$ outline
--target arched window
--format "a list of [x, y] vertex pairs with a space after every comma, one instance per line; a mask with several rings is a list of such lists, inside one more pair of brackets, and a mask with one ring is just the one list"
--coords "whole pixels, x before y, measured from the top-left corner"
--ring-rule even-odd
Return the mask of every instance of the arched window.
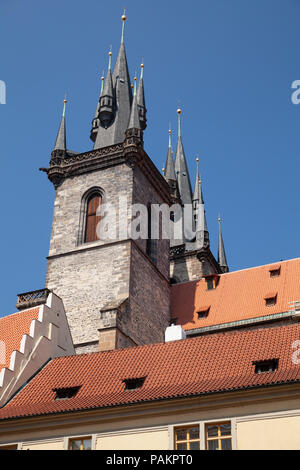
[[87, 202], [86, 219], [85, 229], [85, 233], [84, 242], [92, 242], [98, 240], [98, 237], [96, 232], [97, 226], [99, 222], [101, 217], [97, 213], [98, 209], [101, 204], [103, 198], [98, 194], [93, 193], [89, 198]]

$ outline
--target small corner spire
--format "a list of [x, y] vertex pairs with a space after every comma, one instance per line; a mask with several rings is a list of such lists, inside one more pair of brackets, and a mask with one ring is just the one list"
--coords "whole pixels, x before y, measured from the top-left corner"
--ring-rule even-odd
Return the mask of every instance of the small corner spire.
[[137, 75], [135, 71], [134, 82], [134, 96], [136, 96], [137, 92], [137, 78], [136, 74]]
[[226, 256], [223, 239], [222, 235], [221, 224], [221, 218], [220, 213], [218, 216], [219, 232], [218, 254], [218, 263], [220, 267], [222, 272], [225, 273], [229, 271]]
[[66, 105], [67, 101], [66, 96], [66, 94], [63, 103], [63, 111], [61, 120], [57, 136], [55, 145], [54, 150], [61, 150], [66, 151], [66, 128], [65, 123]]
[[181, 130], [181, 120], [182, 110], [180, 107], [177, 109], [178, 121], [178, 136], [176, 153], [175, 158], [175, 172], [177, 179], [179, 192], [181, 201], [183, 205], [188, 204], [192, 204], [192, 190], [188, 168], [185, 154], [182, 141]]
[[207, 226], [205, 208], [202, 193], [202, 182], [199, 177], [199, 202], [197, 205], [196, 214], [197, 212], [196, 227], [196, 244], [198, 249], [206, 248], [206, 249], [210, 247], [209, 234]]
[[145, 103], [144, 85], [143, 81], [144, 69], [144, 60], [142, 59], [141, 67], [141, 71], [140, 78], [137, 91], [137, 102], [139, 114], [141, 128], [144, 132], [147, 126], [147, 119], [146, 117], [147, 111]]
[[122, 17], [121, 15], [122, 23], [122, 31], [121, 40], [121, 44], [124, 43], [125, 33], [125, 23], [127, 19], [126, 13], [126, 9], [124, 7], [124, 11]]
[[104, 70], [103, 68], [101, 79], [101, 91], [100, 93], [101, 95], [104, 87], [104, 81], [105, 79], [104, 74]]
[[165, 173], [164, 175], [166, 180], [171, 181], [176, 181], [176, 176], [173, 158], [172, 145], [171, 135], [172, 133], [170, 126], [169, 127], [169, 132], [168, 130], [169, 138], [169, 143], [167, 156], [165, 168]]

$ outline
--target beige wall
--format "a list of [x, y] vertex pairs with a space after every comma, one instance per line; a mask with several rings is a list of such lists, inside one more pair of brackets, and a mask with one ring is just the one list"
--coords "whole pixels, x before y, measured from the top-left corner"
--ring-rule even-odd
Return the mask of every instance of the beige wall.
[[237, 446], [238, 450], [282, 450], [300, 450], [300, 416], [296, 416], [282, 417], [284, 416], [278, 418], [260, 419], [242, 422], [237, 422]]
[[118, 435], [118, 434], [103, 436], [98, 437], [96, 441], [96, 449], [99, 450], [169, 450], [169, 440], [168, 429], [165, 430], [131, 433]]
[[64, 450], [64, 441], [65, 440], [62, 439], [58, 440], [50, 440], [47, 442], [43, 441], [32, 443], [33, 442], [25, 443], [22, 445], [22, 450]]
[[282, 397], [282, 387], [262, 396], [268, 400], [261, 400], [259, 396], [249, 393], [249, 397], [245, 400], [245, 393], [236, 394], [232, 400], [233, 395], [219, 396], [220, 403], [216, 403], [216, 397], [201, 397], [165, 403], [147, 404], [110, 410], [100, 410], [93, 412], [50, 417], [10, 422], [0, 422], [0, 446], [12, 443], [23, 443], [23, 449], [29, 448], [36, 449], [64, 449], [64, 438], [79, 436], [93, 436], [93, 441], [95, 448], [104, 450], [141, 449], [171, 449], [173, 444], [172, 439], [172, 427], [200, 423], [201, 433], [204, 437], [204, 424], [208, 422], [232, 421], [233, 447], [239, 449], [300, 449], [300, 394], [295, 386], [292, 390], [288, 400]]

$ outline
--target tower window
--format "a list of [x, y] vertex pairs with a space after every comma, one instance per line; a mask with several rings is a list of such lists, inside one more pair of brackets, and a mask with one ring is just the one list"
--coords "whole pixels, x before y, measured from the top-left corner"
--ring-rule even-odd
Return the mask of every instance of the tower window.
[[146, 246], [146, 253], [154, 264], [156, 265], [157, 263], [157, 256], [158, 240], [156, 239], [152, 239], [152, 225], [151, 210], [151, 206], [148, 206], [148, 236]]
[[264, 373], [273, 372], [278, 369], [278, 365], [279, 361], [278, 359], [273, 359], [271, 360], [259, 361], [253, 362], [253, 365], [255, 365], [255, 374], [259, 374]]
[[101, 204], [102, 200], [101, 196], [99, 194], [95, 195], [95, 194], [89, 198], [87, 206], [86, 222], [85, 237], [85, 242], [91, 242], [95, 241], [99, 239], [97, 235], [97, 226], [101, 218], [97, 213], [98, 208]]
[[146, 377], [142, 377], [140, 378], [126, 379], [123, 381], [125, 384], [125, 390], [127, 391], [131, 391], [136, 390], [142, 387], [145, 381]]

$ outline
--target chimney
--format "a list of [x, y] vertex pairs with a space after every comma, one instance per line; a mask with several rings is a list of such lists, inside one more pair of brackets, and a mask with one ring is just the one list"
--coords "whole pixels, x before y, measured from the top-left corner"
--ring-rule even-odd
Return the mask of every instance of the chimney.
[[172, 325], [166, 329], [165, 334], [165, 342], [168, 342], [181, 340], [186, 339], [186, 335], [185, 331], [182, 327], [181, 325]]

